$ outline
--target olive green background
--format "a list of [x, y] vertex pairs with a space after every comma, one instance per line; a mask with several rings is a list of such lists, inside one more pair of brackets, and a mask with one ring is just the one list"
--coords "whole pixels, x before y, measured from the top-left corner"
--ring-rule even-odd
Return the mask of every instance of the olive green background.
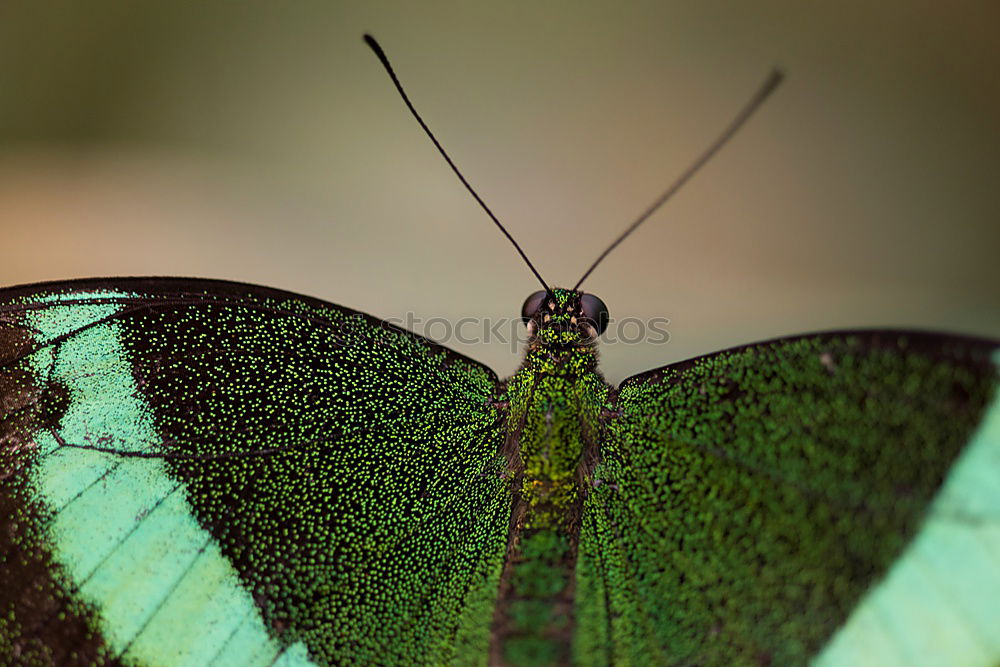
[[[669, 317], [669, 344], [616, 344], [603, 347], [604, 368], [611, 379], [730, 345], [809, 330], [879, 325], [924, 327], [1000, 337], [1000, 43], [994, 38], [1000, 10], [996, 2], [756, 2], [621, 3], [259, 2], [13, 2], [0, 8], [0, 284], [103, 275], [181, 275], [242, 280], [298, 291], [388, 318], [511, 318], [537, 283], [420, 133], [360, 35], [369, 30], [381, 40], [417, 105], [466, 174], [553, 285], [570, 286], [607, 243], [688, 165], [740, 108], [775, 64], [790, 77], [747, 128], [673, 202], [612, 255], [585, 285], [608, 303], [613, 317]], [[521, 356], [508, 343], [447, 342], [507, 375]]]

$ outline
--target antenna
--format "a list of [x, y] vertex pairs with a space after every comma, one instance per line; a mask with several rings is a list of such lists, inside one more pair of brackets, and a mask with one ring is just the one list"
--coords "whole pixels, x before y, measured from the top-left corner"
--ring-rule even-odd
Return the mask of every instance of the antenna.
[[465, 178], [416, 110], [403, 88], [386, 55], [375, 39], [369, 34], [365, 34], [363, 38], [366, 44], [373, 50], [385, 69], [409, 110], [464, 186], [515, 248], [547, 293], [551, 293], [551, 290], [529, 259], [526, 254]]
[[690, 165], [672, 185], [657, 199], [613, 242], [606, 248], [586, 271], [573, 288], [576, 292], [586, 279], [605, 258], [615, 248], [668, 200], [706, 163], [728, 142], [779, 85], [783, 78], [783, 73], [775, 68], [754, 96], [703, 154]]

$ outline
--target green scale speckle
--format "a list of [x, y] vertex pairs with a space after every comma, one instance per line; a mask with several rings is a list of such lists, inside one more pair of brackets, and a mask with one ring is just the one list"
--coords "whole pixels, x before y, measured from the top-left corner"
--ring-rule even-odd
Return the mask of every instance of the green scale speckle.
[[111, 279], [37, 285], [0, 291], [0, 655], [17, 664], [552, 664], [799, 665], [820, 655], [826, 665], [856, 664], [867, 655], [882, 663], [999, 664], [1000, 655], [1000, 423], [995, 342], [938, 334], [889, 331], [836, 332], [773, 340], [673, 364], [608, 387], [596, 369], [595, 322], [577, 292], [553, 290], [530, 315], [531, 340], [522, 368], [506, 382], [470, 359], [355, 311], [286, 292], [236, 283], [174, 279]]
[[[28, 580], [0, 591], [1, 649], [63, 661], [66, 640], [85, 663], [198, 664], [220, 661], [240, 664], [478, 662], [488, 651], [489, 626], [478, 620], [492, 614], [506, 543], [512, 500], [500, 450], [501, 416], [491, 403], [498, 382], [491, 372], [456, 354], [352, 311], [281, 292], [237, 284], [167, 280], [130, 280], [122, 290], [102, 290], [99, 284], [73, 283], [7, 301], [14, 312], [0, 326], [3, 402], [4, 519], [19, 531], [3, 530], [5, 552], [25, 555], [0, 567], [0, 582]], [[27, 588], [47, 597], [45, 605], [20, 592]], [[67, 615], [81, 628], [67, 638]], [[36, 563], [53, 562], [44, 578]]]

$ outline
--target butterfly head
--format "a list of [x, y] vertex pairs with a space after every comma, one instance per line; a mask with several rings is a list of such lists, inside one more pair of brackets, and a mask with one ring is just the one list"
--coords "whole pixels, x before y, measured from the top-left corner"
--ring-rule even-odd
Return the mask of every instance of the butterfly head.
[[522, 318], [527, 326], [531, 344], [540, 344], [547, 347], [576, 347], [582, 345], [593, 345], [609, 324], [609, 312], [604, 302], [594, 295], [566, 289], [556, 288], [549, 292], [543, 291], [535, 292], [526, 299], [522, 308]]

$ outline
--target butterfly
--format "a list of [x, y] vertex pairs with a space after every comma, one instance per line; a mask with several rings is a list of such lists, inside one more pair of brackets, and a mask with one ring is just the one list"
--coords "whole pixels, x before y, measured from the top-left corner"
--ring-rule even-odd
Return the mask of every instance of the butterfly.
[[996, 664], [1000, 657], [1000, 351], [998, 342], [946, 334], [885, 330], [840, 331], [787, 337], [731, 349], [645, 372], [611, 387], [599, 373], [595, 340], [609, 323], [609, 308], [593, 293], [545, 286], [522, 304], [529, 338], [522, 368], [505, 380], [472, 359], [361, 312], [289, 292], [242, 283], [176, 278], [111, 278], [37, 284], [0, 290], [0, 655], [15, 664], [735, 664]]

